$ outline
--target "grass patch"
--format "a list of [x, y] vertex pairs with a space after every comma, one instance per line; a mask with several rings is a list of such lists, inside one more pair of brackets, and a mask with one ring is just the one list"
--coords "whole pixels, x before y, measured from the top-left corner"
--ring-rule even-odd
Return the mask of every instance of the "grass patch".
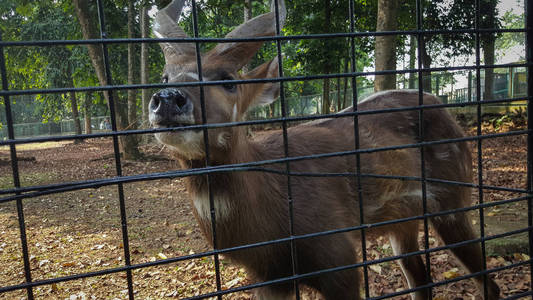
[[[21, 186], [26, 186], [39, 185], [47, 183], [53, 182], [56, 177], [58, 176], [54, 173], [48, 172], [41, 173], [35, 173], [24, 175], [20, 175]], [[0, 189], [9, 189], [14, 188], [13, 179], [14, 178], [10, 175], [6, 176], [0, 176]]]
[[516, 253], [521, 253], [532, 254], [529, 250], [529, 242], [527, 233], [522, 233], [502, 238], [490, 240], [486, 242], [486, 247], [487, 255], [492, 256], [505, 256], [512, 255]]
[[[20, 151], [37, 150], [56, 148], [72, 143], [72, 141], [47, 141], [49, 142], [33, 143], [17, 145], [16, 144], [16, 149]], [[9, 146], [0, 146], [0, 151], [9, 151]]]

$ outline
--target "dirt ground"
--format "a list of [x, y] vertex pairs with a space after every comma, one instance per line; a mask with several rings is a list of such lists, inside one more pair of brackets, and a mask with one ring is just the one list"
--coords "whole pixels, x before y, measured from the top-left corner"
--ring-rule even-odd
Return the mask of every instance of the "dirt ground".
[[[107, 269], [125, 264], [117, 186], [96, 188], [43, 196], [23, 201], [32, 275], [34, 281]], [[195, 223], [182, 178], [129, 183], [124, 185], [128, 231], [132, 264], [136, 264], [202, 252], [210, 249]], [[76, 145], [70, 142], [27, 145], [19, 147], [21, 181], [23, 186], [38, 185], [94, 179], [111, 178], [116, 175], [111, 139], [92, 139]], [[159, 299], [191, 297], [216, 290], [213, 258], [203, 258], [133, 271], [134, 292], [137, 299]], [[511, 136], [483, 141], [483, 184], [524, 189], [526, 183], [526, 136]], [[34, 292], [37, 299], [127, 299], [126, 276], [124, 272], [36, 287]], [[0, 204], [0, 288], [24, 282], [24, 277], [19, 226], [15, 201]], [[523, 201], [485, 209], [485, 232], [489, 235], [527, 227], [527, 203]], [[487, 243], [487, 266], [493, 268], [528, 260], [526, 236], [522, 235]], [[370, 266], [369, 271], [370, 294], [374, 296], [400, 291], [407, 287], [397, 263], [389, 262]], [[151, 145], [141, 148], [147, 158], [137, 162], [122, 162], [124, 176], [174, 170], [179, 167], [160, 146]], [[502, 289], [502, 296], [507, 297], [530, 290], [530, 272], [527, 264], [491, 274]], [[431, 254], [431, 266], [433, 281], [439, 281], [456, 277], [464, 273], [447, 251]], [[433, 289], [436, 299], [477, 299], [480, 295], [470, 279]], [[226, 289], [249, 284], [244, 270], [221, 259], [222, 287]], [[0, 148], [0, 191], [12, 187], [12, 172], [7, 148]], [[369, 259], [391, 256], [392, 251], [387, 239], [381, 238], [367, 242]], [[523, 195], [514, 193], [484, 190], [483, 199], [487, 202], [509, 199]], [[26, 299], [25, 291], [17, 290], [0, 294], [0, 299]], [[252, 292], [241, 292], [222, 297], [226, 299], [252, 299]], [[302, 299], [320, 299], [315, 292], [305, 289]], [[477, 147], [473, 143], [474, 165], [477, 164]], [[440, 245], [434, 237], [430, 237], [430, 247]], [[480, 228], [479, 219], [473, 217], [474, 226]], [[483, 131], [490, 132], [495, 129], [488, 125]], [[477, 191], [473, 190], [473, 198], [478, 199]], [[395, 299], [409, 299], [406, 294]], [[508, 127], [499, 130], [516, 130]]]

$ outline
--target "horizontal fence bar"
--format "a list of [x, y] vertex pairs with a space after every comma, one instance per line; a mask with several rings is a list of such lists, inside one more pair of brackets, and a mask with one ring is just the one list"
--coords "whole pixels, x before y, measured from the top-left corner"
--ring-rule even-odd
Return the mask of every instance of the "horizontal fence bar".
[[421, 34], [426, 35], [449, 34], [469, 34], [482, 33], [486, 34], [505, 33], [526, 33], [525, 29], [501, 29], [463, 29], [441, 30], [414, 30], [392, 31], [364, 32], [342, 33], [344, 32], [321, 34], [295, 35], [273, 36], [238, 38], [210, 38], [200, 37], [196, 38], [192, 37], [174, 38], [126, 38], [104, 39], [68, 40], [44, 40], [22, 41], [4, 41], [0, 42], [4, 47], [37, 46], [79, 45], [99, 44], [156, 43], [166, 42], [179, 43], [221, 43], [271, 41], [305, 40], [312, 39], [347, 38], [384, 36], [401, 35], [416, 35]]
[[[190, 169], [183, 171], [156, 172], [139, 175], [121, 176], [102, 179], [91, 180], [54, 184], [35, 186], [31, 186], [0, 190], [0, 195], [45, 191], [49, 191], [52, 193], [56, 193], [58, 189], [67, 188], [79, 189], [98, 188], [108, 185], [112, 185], [118, 183], [132, 183], [140, 181], [146, 181], [177, 178], [206, 174], [214, 167], [205, 167], [207, 168]], [[400, 176], [376, 174], [347, 172], [343, 173], [311, 173], [293, 172], [287, 173], [286, 171], [255, 167], [241, 167], [224, 164], [225, 168], [216, 168], [213, 173], [219, 173], [236, 171], [243, 172], [261, 172], [295, 176], [300, 177], [356, 177], [386, 179], [408, 181], [421, 181], [422, 177], [412, 176]], [[523, 189], [486, 185], [481, 185], [473, 183], [461, 182], [432, 178], [426, 178], [426, 182], [453, 185], [474, 188], [480, 188], [489, 190], [518, 193], [527, 193], [527, 189]], [[6, 199], [0, 198], [0, 203]]]
[[424, 109], [452, 108], [463, 107], [476, 106], [481, 103], [485, 105], [511, 103], [510, 102], [524, 101], [532, 97], [518, 97], [512, 98], [455, 103], [423, 105], [395, 108], [389, 108], [385, 109], [350, 112], [304, 116], [299, 116], [246, 121], [223, 123], [202, 124], [194, 125], [171, 127], [167, 128], [132, 130], [125, 130], [121, 131], [89, 134], [73, 135], [49, 136], [32, 138], [8, 139], [0, 141], [0, 146], [15, 144], [22, 144], [35, 143], [49, 141], [61, 141], [81, 139], [87, 139], [118, 136], [134, 134], [150, 134], [164, 132], [194, 130], [206, 128], [210, 129], [240, 126], [271, 124], [285, 122], [296, 122], [326, 119], [331, 119], [347, 117], [352, 117], [356, 115], [367, 115], [410, 111]]
[[[280, 243], [289, 242], [292, 238], [286, 238], [272, 241], [250, 244], [243, 246], [209, 251], [201, 253], [150, 262], [135, 264], [79, 274], [53, 278], [4, 287], [0, 287], [0, 293], [33, 287], [86, 278], [111, 274], [125, 271], [158, 266], [184, 261], [212, 256], [216, 254], [222, 254], [240, 250]], [[350, 265], [322, 270], [293, 276], [271, 281], [253, 284], [238, 288], [223, 290], [221, 295], [255, 288], [276, 283], [289, 282], [296, 279], [302, 279], [338, 271], [350, 269], [397, 260], [406, 257], [441, 251], [452, 248], [459, 247], [469, 244], [501, 238], [529, 231], [530, 227], [518, 230], [504, 233], [447, 245], [403, 254], [354, 264]], [[529, 263], [530, 260], [466, 275], [463, 277], [454, 278], [461, 280], [474, 277], [478, 275], [494, 272]], [[294, 240], [322, 236], [315, 234], [310, 234], [303, 236], [297, 236], [293, 237]], [[218, 295], [217, 294], [204, 294], [202, 298], [189, 298], [192, 299], [201, 299]], [[442, 281], [446, 284], [456, 281]]]
[[529, 290], [531, 291], [528, 291], [521, 293], [505, 298], [501, 299], [504, 300], [510, 300], [519, 299], [523, 298], [527, 296], [531, 296], [533, 295], [533, 291]]
[[262, 79], [230, 80], [200, 81], [173, 83], [135, 84], [112, 85], [106, 86], [97, 86], [73, 88], [56, 88], [38, 89], [16, 90], [0, 90], [0, 96], [28, 95], [43, 94], [62, 94], [70, 92], [94, 92], [116, 90], [143, 89], [166, 88], [172, 87], [177, 88], [183, 87], [214, 86], [228, 84], [247, 84], [266, 83], [287, 82], [326, 79], [347, 78], [381, 75], [400, 74], [408, 74], [422, 72], [463, 71], [468, 70], [501, 68], [520, 67], [527, 67], [533, 64], [525, 63], [510, 63], [506, 64], [482, 65], [478, 66], [474, 65], [451, 67], [439, 67], [416, 69], [355, 72], [337, 73], [327, 74], [270, 78]]
[[[222, 254], [265, 246], [289, 242], [292, 240], [300, 240], [321, 237], [330, 235], [350, 232], [365, 229], [365, 230], [398, 224], [413, 221], [419, 221], [425, 218], [436, 217], [482, 209], [525, 201], [530, 198], [527, 196], [491, 202], [489, 203], [478, 204], [473, 206], [454, 209], [421, 215], [385, 221], [370, 224], [366, 224], [314, 233], [307, 234], [261, 242], [232, 247], [223, 249], [213, 250], [201, 253], [163, 260], [169, 262], [174, 262], [206, 257], [216, 254]], [[444, 250], [478, 242], [500, 238], [522, 233], [529, 231], [529, 227], [520, 229], [490, 236], [486, 236], [471, 240], [463, 241], [457, 243], [428, 249], [428, 253]], [[418, 250], [425, 254], [425, 250]], [[383, 262], [378, 259], [377, 262]], [[161, 262], [154, 265], [161, 264]]]
[[[510, 132], [500, 133], [477, 136], [449, 139], [443, 140], [422, 142], [411, 144], [405, 144], [394, 146], [383, 147], [368, 149], [361, 149], [348, 151], [299, 156], [259, 161], [229, 165], [215, 166], [211, 166], [207, 168], [195, 169], [191, 169], [182, 172], [181, 176], [177, 173], [174, 177], [182, 177], [194, 175], [202, 175], [215, 172], [230, 171], [241, 171], [237, 168], [243, 168], [282, 163], [324, 158], [328, 158], [340, 156], [354, 155], [358, 153], [362, 154], [403, 149], [418, 148], [422, 146], [427, 146], [451, 143], [474, 141], [499, 137], [523, 135], [530, 131], [527, 130], [522, 130]], [[156, 175], [153, 176], [143, 177], [134, 179], [125, 177], [117, 177], [104, 180], [100, 182], [87, 185], [83, 183], [73, 188], [61, 188], [53, 190], [53, 192], [49, 190], [26, 194], [16, 195], [4, 198], [0, 198], [0, 203], [20, 199], [73, 190], [98, 187], [126, 182], [138, 181], [148, 179], [161, 179]]]
[[[220, 295], [223, 295], [252, 289], [276, 284], [289, 282], [300, 279], [304, 279], [319, 276], [325, 274], [352, 269], [364, 266], [364, 265], [355, 264], [349, 266], [327, 269], [321, 271], [288, 277], [282, 279], [269, 281], [226, 290], [219, 292], [207, 293], [202, 295], [181, 299], [184, 300], [191, 300], [204, 299]], [[530, 262], [531, 260], [521, 262], [505, 266], [499, 267], [465, 275], [459, 276], [455, 278], [419, 286], [415, 288], [405, 290], [401, 292], [396, 292], [377, 297], [371, 297], [366, 299], [383, 299], [407, 294], [409, 293], [427, 288], [440, 286], [472, 278], [482, 275], [501, 271], [515, 267], [524, 265]]]

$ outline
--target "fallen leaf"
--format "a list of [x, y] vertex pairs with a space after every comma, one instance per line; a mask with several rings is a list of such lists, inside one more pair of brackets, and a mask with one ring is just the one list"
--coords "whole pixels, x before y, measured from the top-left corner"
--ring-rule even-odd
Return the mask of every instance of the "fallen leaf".
[[518, 253], [514, 253], [513, 256], [514, 259], [520, 261], [526, 261], [530, 259], [530, 257], [526, 254]]
[[102, 249], [105, 245], [106, 244], [99, 244], [94, 246], [90, 249], [93, 250], [98, 250]]
[[226, 288], [231, 288], [235, 286], [244, 279], [240, 277], [238, 277], [230, 281], [225, 284]]
[[66, 262], [61, 265], [64, 267], [71, 267], [75, 266], [75, 263], [73, 262]]
[[373, 271], [379, 274], [382, 274], [382, 267], [378, 265], [372, 264], [374, 265], [370, 265], [369, 268]]
[[452, 279], [460, 276], [458, 268], [453, 268], [447, 271], [443, 272], [443, 276], [447, 279]]
[[41, 260], [39, 263], [39, 268], [49, 263], [51, 261], [44, 259], [46, 260]]

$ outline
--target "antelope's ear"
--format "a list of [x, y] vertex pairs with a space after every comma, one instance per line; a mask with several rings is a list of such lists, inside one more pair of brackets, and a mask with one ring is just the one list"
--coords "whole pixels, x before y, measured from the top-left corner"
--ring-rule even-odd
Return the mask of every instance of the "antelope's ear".
[[[265, 82], [267, 83], [249, 84], [248, 83], [247, 94], [244, 98], [244, 103], [241, 104], [241, 111], [246, 111], [256, 107], [270, 104], [279, 97], [280, 91], [280, 82]], [[257, 79], [278, 78], [279, 71], [278, 68], [278, 59], [276, 58], [259, 66], [243, 76], [246, 79]]]
[[[276, 18], [275, 3], [278, 3], [279, 28], [283, 28], [287, 14], [284, 0], [271, 0], [271, 11], [249, 20], [242, 24], [226, 35], [227, 39], [236, 38], [240, 38], [263, 37], [276, 35]], [[229, 63], [229, 67], [233, 67], [234, 71], [238, 71], [251, 60], [264, 43], [264, 41], [258, 41], [254, 42], [236, 42], [220, 43], [207, 54], [212, 57], [217, 57]]]

